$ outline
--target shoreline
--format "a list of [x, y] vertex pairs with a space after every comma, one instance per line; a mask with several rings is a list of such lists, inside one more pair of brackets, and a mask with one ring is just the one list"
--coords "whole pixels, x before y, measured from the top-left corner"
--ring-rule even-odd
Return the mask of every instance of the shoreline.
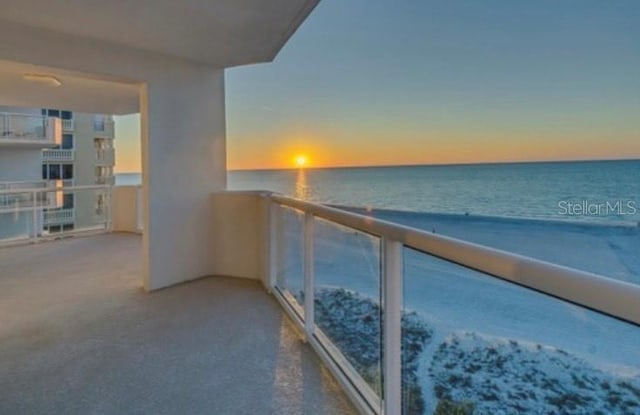
[[507, 219], [484, 216], [422, 213], [385, 209], [347, 208], [341, 207], [348, 211], [462, 240], [572, 268], [631, 283], [640, 284], [640, 227], [604, 224], [558, 222], [532, 219]]
[[489, 215], [466, 213], [425, 212], [397, 209], [355, 206], [326, 203], [326, 205], [335, 208], [374, 217], [378, 214], [388, 215], [393, 214], [410, 216], [429, 217], [436, 219], [458, 221], [472, 220], [490, 222], [500, 222], [516, 224], [523, 223], [527, 223], [539, 225], [570, 226], [582, 227], [580, 226], [609, 227], [631, 229], [638, 229], [640, 233], [640, 221], [606, 220], [596, 220], [562, 219], [550, 216], [548, 217], [528, 217]]

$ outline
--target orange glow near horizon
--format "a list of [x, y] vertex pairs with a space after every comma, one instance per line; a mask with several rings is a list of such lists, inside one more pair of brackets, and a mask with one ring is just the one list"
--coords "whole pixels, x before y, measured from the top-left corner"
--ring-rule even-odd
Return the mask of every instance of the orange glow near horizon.
[[228, 169], [279, 169], [307, 167], [324, 168], [354, 166], [468, 164], [478, 163], [551, 161], [636, 158], [640, 157], [640, 142], [631, 134], [622, 133], [603, 144], [597, 138], [603, 131], [575, 132], [538, 131], [534, 132], [509, 130], [485, 132], [476, 132], [426, 129], [418, 132], [409, 130], [385, 131], [369, 131], [365, 134], [352, 134], [339, 131], [319, 131], [296, 134], [281, 132], [265, 137], [261, 135], [261, 142], [269, 142], [270, 146], [259, 146], [251, 136], [234, 136], [228, 143]]
[[[504, 126], [472, 131], [456, 126], [436, 128], [425, 125], [410, 125], [406, 122], [402, 128], [380, 125], [369, 127], [363, 126], [363, 132], [355, 128], [324, 126], [309, 128], [283, 128], [256, 135], [250, 132], [230, 134], [227, 143], [227, 167], [231, 170], [254, 169], [277, 169], [324, 168], [354, 166], [488, 163], [499, 162], [628, 159], [640, 159], [640, 142], [635, 128], [621, 128], [613, 135], [609, 126], [589, 125], [590, 129], [585, 132], [583, 124], [577, 123], [570, 128], [508, 128]], [[141, 171], [140, 136], [140, 121], [138, 115], [116, 117], [116, 173]]]

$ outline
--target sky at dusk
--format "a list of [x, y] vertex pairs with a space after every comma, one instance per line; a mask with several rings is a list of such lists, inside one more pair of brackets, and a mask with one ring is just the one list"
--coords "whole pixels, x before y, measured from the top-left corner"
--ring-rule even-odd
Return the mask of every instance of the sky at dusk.
[[[434, 0], [323, 0], [272, 63], [230, 69], [226, 72], [228, 165], [230, 169], [274, 168], [293, 167], [295, 155], [306, 154], [310, 166], [425, 164], [583, 159], [640, 158], [640, 2], [633, 0], [598, 1], [586, 0], [487, 1]], [[117, 117], [118, 171], [139, 170], [138, 117]]]

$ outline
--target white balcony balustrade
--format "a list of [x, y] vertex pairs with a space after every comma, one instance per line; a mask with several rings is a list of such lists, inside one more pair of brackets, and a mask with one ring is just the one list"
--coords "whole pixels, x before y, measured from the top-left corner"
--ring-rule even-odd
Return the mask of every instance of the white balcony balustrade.
[[42, 151], [42, 156], [43, 162], [73, 162], [75, 159], [75, 150], [71, 149], [46, 149]]
[[43, 224], [46, 226], [58, 225], [75, 224], [75, 209], [71, 208], [69, 209], [65, 209], [47, 210], [43, 212]]

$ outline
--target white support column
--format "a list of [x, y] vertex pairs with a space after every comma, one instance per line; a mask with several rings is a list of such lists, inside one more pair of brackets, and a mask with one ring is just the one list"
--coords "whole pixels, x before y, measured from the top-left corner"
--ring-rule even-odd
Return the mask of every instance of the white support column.
[[225, 117], [224, 70], [191, 65], [185, 65], [168, 68], [147, 81], [141, 88], [141, 109], [143, 188], [143, 227], [144, 285], [147, 290], [153, 290], [212, 274], [215, 257], [211, 216], [212, 192], [226, 190]]
[[402, 335], [401, 322], [402, 318], [403, 264], [403, 245], [399, 242], [384, 238], [383, 243], [384, 266], [383, 270], [384, 302], [383, 306], [384, 358], [383, 366], [384, 374], [384, 415], [390, 415], [401, 414], [402, 404], [401, 382], [402, 376], [402, 362], [401, 349]]
[[32, 195], [32, 237], [34, 241], [37, 240], [38, 236], [38, 229], [39, 225], [38, 214], [37, 191], [33, 191], [31, 197]]
[[315, 287], [314, 264], [314, 219], [313, 215], [309, 213], [305, 213], [304, 220], [304, 247], [303, 251], [304, 259], [304, 307], [305, 329], [307, 338], [312, 336], [315, 330], [314, 315], [314, 299]]

